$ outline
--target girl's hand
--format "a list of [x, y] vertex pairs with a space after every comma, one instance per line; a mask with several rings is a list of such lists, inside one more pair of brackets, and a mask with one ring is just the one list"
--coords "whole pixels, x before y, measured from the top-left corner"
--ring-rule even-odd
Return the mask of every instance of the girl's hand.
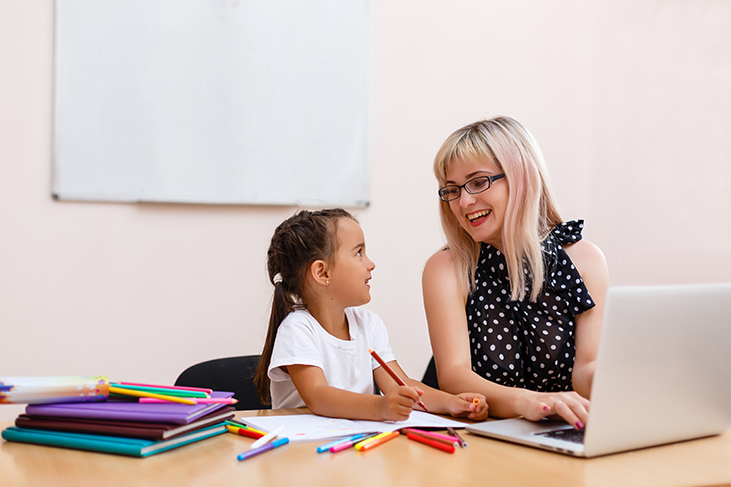
[[583, 429], [588, 422], [590, 401], [575, 392], [548, 393], [533, 393], [522, 400], [519, 409], [525, 418], [532, 421], [537, 421], [546, 417], [551, 417], [551, 419], [562, 419], [573, 426], [576, 429]]
[[406, 386], [397, 386], [391, 388], [383, 397], [384, 400], [381, 403], [381, 409], [380, 413], [383, 419], [387, 421], [404, 421], [408, 419], [410, 414], [423, 392], [419, 389]]
[[447, 411], [454, 417], [465, 417], [474, 421], [482, 421], [486, 419], [488, 415], [488, 405], [483, 395], [475, 393], [464, 393], [451, 396], [453, 399], [447, 403]]

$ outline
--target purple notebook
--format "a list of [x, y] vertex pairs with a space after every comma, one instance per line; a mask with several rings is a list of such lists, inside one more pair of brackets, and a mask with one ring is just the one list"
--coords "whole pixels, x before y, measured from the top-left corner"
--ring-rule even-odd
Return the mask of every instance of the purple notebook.
[[[85, 403], [66, 403], [35, 405], [27, 405], [26, 410], [27, 415], [79, 418], [131, 421], [152, 422], [161, 422], [177, 424], [186, 424], [225, 406], [224, 404], [203, 404], [191, 405], [176, 403], [141, 403], [133, 401], [109, 401], [105, 402]], [[212, 391], [211, 398], [229, 398], [233, 396], [233, 392]]]

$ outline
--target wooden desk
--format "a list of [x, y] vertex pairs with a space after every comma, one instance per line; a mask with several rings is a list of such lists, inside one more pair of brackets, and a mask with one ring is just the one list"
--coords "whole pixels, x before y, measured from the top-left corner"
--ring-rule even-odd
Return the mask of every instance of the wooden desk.
[[[253, 440], [228, 434], [143, 459], [9, 442], [0, 442], [0, 486], [67, 486], [71, 487], [131, 485], [224, 487], [229, 486], [269, 486], [284, 487], [296, 485], [366, 487], [381, 486], [417, 487], [440, 486], [562, 486], [689, 486], [731, 484], [731, 432], [715, 437], [586, 460], [475, 436], [465, 432], [463, 436], [470, 446], [448, 454], [407, 439], [401, 436], [368, 452], [357, 452], [353, 449], [334, 454], [316, 454], [317, 442], [293, 443], [242, 462], [236, 460], [237, 454], [245, 451]], [[270, 411], [240, 411], [238, 416], [269, 415], [278, 413]], [[12, 423], [3, 422], [0, 427], [5, 428]], [[285, 410], [289, 414], [303, 411]]]

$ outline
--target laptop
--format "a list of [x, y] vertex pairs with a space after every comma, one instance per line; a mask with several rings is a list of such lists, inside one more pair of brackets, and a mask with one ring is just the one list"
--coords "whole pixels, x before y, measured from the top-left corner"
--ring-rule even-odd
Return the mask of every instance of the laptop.
[[545, 420], [534, 423], [521, 418], [491, 421], [467, 426], [466, 431], [476, 434], [582, 457], [592, 457], [725, 433], [731, 424], [731, 283], [675, 286], [641, 286], [611, 287], [607, 293], [600, 341], [593, 383], [589, 421], [577, 439], [575, 430], [566, 423]]

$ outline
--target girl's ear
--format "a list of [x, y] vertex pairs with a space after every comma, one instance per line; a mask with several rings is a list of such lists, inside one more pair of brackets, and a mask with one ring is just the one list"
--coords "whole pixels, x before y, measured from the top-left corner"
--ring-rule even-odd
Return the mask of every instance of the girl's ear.
[[311, 264], [309, 273], [311, 278], [312, 278], [313, 282], [324, 286], [329, 284], [329, 266], [325, 261], [321, 260], [316, 260]]

